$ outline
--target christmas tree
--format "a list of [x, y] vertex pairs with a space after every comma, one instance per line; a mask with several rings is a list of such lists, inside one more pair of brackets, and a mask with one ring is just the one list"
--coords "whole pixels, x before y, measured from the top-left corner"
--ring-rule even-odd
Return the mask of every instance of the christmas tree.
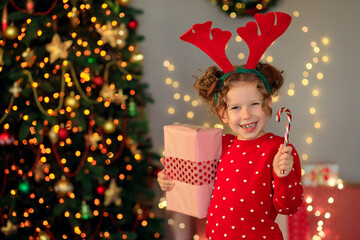
[[148, 120], [145, 111], [145, 105], [153, 100], [146, 92], [146, 84], [140, 82], [143, 56], [138, 51], [138, 43], [144, 38], [137, 34], [137, 15], [142, 12], [129, 6], [130, 0], [54, 0], [50, 1], [34, 0], [1, 0], [0, 4], [2, 31], [0, 35], [0, 169], [0, 222], [1, 226], [0, 239], [142, 239], [162, 239], [162, 219], [157, 217], [152, 207], [155, 194], [152, 188], [154, 168], [152, 162], [157, 156], [151, 150], [151, 141], [147, 135]]

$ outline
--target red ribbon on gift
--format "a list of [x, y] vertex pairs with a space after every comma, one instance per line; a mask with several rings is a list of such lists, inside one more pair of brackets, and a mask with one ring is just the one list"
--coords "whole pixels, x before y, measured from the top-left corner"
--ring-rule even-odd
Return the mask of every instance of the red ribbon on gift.
[[218, 160], [216, 159], [207, 161], [197, 162], [182, 159], [174, 157], [165, 157], [165, 173], [170, 176], [173, 180], [177, 180], [188, 184], [195, 185], [201, 185], [210, 184], [215, 178], [216, 171]]

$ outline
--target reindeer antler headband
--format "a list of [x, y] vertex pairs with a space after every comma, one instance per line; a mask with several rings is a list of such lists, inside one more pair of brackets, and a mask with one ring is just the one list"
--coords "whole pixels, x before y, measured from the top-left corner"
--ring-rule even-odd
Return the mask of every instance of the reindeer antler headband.
[[[223, 70], [225, 74], [221, 77], [221, 81], [216, 91], [215, 96], [217, 102], [217, 93], [221, 88], [223, 81], [230, 73], [235, 72], [244, 73], [251, 72], [257, 74], [263, 81], [267, 89], [271, 94], [271, 89], [265, 76], [255, 69], [261, 57], [268, 47], [279, 37], [284, 33], [290, 24], [291, 20], [291, 16], [285, 13], [279, 12], [270, 12], [264, 15], [260, 13], [254, 15], [256, 22], [248, 22], [245, 27], [239, 27], [237, 30], [238, 35], [245, 41], [249, 49], [249, 56], [245, 66], [245, 68], [239, 68], [235, 69], [227, 57], [225, 52], [225, 48], [232, 35], [230, 31], [223, 31], [218, 28], [211, 29], [212, 22], [210, 21], [200, 24], [196, 24], [179, 38], [198, 47], [210, 57]], [[213, 91], [216, 85], [216, 81], [209, 89], [209, 94]], [[260, 30], [260, 36], [258, 33], [258, 25]], [[212, 36], [210, 40], [210, 32]]]

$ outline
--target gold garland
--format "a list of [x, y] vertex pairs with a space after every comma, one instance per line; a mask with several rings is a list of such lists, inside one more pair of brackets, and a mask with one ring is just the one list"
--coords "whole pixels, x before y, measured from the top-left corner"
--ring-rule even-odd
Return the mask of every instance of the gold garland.
[[[65, 60], [63, 63], [61, 80], [60, 97], [58, 105], [55, 109], [51, 110], [51, 109], [46, 110], [41, 104], [38, 98], [38, 94], [36, 90], [36, 83], [33, 79], [31, 72], [28, 70], [23, 70], [23, 72], [27, 77], [31, 85], [33, 92], [35, 101], [38, 108], [44, 115], [52, 116], [56, 113], [60, 111], [63, 106], [65, 94], [65, 74], [69, 68], [70, 69], [70, 73], [73, 79], [76, 88], [84, 100], [92, 104], [98, 103], [98, 101], [90, 99], [85, 93], [82, 89], [74, 68], [71, 62]], [[130, 74], [126, 69], [121, 66], [117, 61], [112, 61], [105, 64], [104, 75], [104, 81], [107, 82], [109, 75], [109, 68], [114, 65], [117, 66], [120, 71], [124, 74]], [[5, 113], [0, 120], [0, 125], [6, 119], [10, 111], [14, 101], [15, 97], [16, 96], [12, 96], [8, 107], [5, 111]], [[140, 75], [131, 74], [133, 79], [140, 79]]]
[[[86, 101], [89, 103], [99, 103], [95, 100], [92, 100], [86, 96], [86, 95], [83, 91], [77, 78], [75, 70], [71, 62], [67, 62], [68, 61], [64, 62], [64, 65], [67, 65], [67, 63], [69, 63], [68, 67], [69, 66], [71, 74], [74, 80], [75, 85], [80, 94], [84, 99]], [[63, 67], [62, 78], [64, 78], [65, 72]]]
[[8, 107], [5, 111], [5, 113], [0, 120], [0, 124], [4, 123], [3, 122], [7, 117], [10, 111], [13, 104], [15, 98], [14, 95], [13, 95], [10, 100], [9, 106]]
[[31, 72], [27, 70], [24, 70], [23, 73], [27, 76], [32, 88], [34, 94], [34, 98], [37, 105], [40, 111], [45, 115], [51, 116], [54, 114], [51, 112], [57, 113], [62, 107], [64, 99], [65, 85], [64, 75], [62, 75], [61, 82], [60, 99], [57, 108], [51, 111], [46, 111], [42, 106], [39, 100], [38, 99], [38, 95], [36, 90], [37, 86], [34, 86], [36, 82], [33, 80]]
[[108, 62], [105, 66], [104, 73], [104, 81], [106, 82], [108, 81], [109, 69], [112, 65], [113, 65], [117, 66], [120, 71], [125, 75], [126, 75], [130, 74], [134, 79], [140, 79], [141, 77], [141, 75], [139, 75], [131, 74], [123, 67], [120, 65], [118, 61], [110, 61], [112, 62]]

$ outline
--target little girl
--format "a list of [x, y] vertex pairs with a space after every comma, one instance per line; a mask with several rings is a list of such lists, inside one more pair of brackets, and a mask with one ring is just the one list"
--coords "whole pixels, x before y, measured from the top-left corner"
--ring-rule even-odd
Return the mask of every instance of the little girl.
[[[234, 135], [227, 134], [222, 137], [222, 153], [217, 170], [215, 182], [207, 217], [206, 235], [209, 240], [236, 239], [260, 239], [283, 240], [282, 234], [275, 220], [278, 213], [290, 215], [296, 212], [301, 206], [303, 199], [301, 181], [301, 168], [298, 154], [292, 145], [287, 146], [283, 144], [284, 138], [264, 131], [267, 119], [272, 113], [272, 96], [276, 96], [283, 83], [282, 73], [270, 64], [257, 63], [255, 69], [245, 69], [244, 66], [234, 67], [235, 71], [226, 73], [215, 66], [210, 67], [196, 81], [194, 86], [201, 98], [210, 105], [213, 112], [233, 131]], [[170, 191], [175, 184], [162, 170], [158, 175], [158, 181], [162, 190]]]
[[[224, 134], [223, 141], [222, 155], [218, 168], [212, 198], [208, 212], [206, 235], [210, 240], [226, 239], [266, 239], [277, 240], [283, 238], [278, 226], [274, 221], [278, 213], [285, 214], [292, 214], [300, 208], [303, 198], [302, 194], [300, 161], [297, 153], [292, 145], [285, 147], [283, 137], [278, 137], [271, 133], [265, 133], [263, 129], [272, 112], [272, 105], [271, 96], [275, 96], [283, 83], [282, 73], [269, 64], [259, 63], [256, 69], [267, 78], [271, 89], [270, 95], [261, 79], [255, 73], [231, 73], [226, 77], [218, 94], [218, 104], [214, 100], [214, 95], [208, 95], [209, 86], [215, 81], [219, 81], [223, 74], [221, 70], [214, 66], [209, 68], [195, 83], [195, 88], [201, 97], [207, 102], [222, 121], [228, 125], [235, 135]], [[170, 191], [175, 183], [162, 170], [158, 176], [158, 181], [162, 190]]]

